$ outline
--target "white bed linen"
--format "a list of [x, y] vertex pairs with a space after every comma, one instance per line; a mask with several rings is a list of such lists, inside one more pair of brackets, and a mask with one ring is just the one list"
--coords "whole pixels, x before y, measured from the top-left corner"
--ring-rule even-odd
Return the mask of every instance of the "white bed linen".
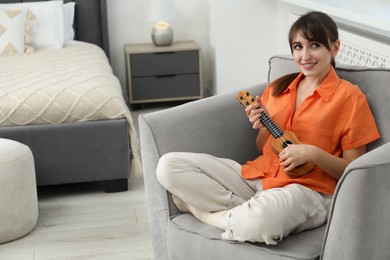
[[124, 118], [128, 121], [133, 163], [133, 170], [140, 171], [138, 151], [138, 141], [129, 110], [125, 103], [119, 81], [113, 74], [107, 58], [100, 48], [92, 44], [85, 43], [67, 45], [62, 49], [39, 51], [33, 54], [18, 56], [0, 56], [0, 126], [7, 126], [41, 124], [55, 124], [110, 119]]

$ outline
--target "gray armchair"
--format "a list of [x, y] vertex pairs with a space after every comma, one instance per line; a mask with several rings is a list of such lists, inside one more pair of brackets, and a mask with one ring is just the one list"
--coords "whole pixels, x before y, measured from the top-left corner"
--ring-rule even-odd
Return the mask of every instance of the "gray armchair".
[[[139, 118], [142, 160], [151, 234], [156, 259], [194, 260], [237, 259], [324, 259], [328, 260], [343, 259], [363, 260], [370, 259], [390, 259], [390, 201], [390, 127], [390, 70], [340, 66], [336, 69], [339, 76], [357, 84], [366, 95], [380, 131], [382, 138], [369, 145], [369, 152], [356, 160], [348, 166], [336, 189], [328, 222], [318, 228], [291, 235], [275, 246], [270, 246], [260, 243], [239, 243], [220, 239], [221, 231], [211, 226], [201, 223], [191, 215], [180, 213], [172, 202], [170, 194], [157, 182], [155, 170], [159, 159], [163, 154], [174, 151], [185, 151], [209, 153], [220, 157], [231, 158], [242, 163], [257, 156], [254, 142], [256, 133], [249, 124], [241, 106], [235, 99], [236, 92], [203, 99], [169, 109], [142, 115]], [[286, 55], [270, 58], [269, 81], [296, 70], [293, 60]], [[251, 93], [261, 93], [266, 84], [248, 88]]]

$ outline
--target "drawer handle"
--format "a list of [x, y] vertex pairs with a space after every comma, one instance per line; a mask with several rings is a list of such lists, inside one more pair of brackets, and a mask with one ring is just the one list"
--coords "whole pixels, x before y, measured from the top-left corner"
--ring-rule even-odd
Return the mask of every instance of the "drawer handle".
[[157, 75], [154, 77], [159, 78], [170, 78], [178, 76], [175, 74], [167, 74], [165, 75]]
[[154, 54], [158, 55], [173, 54], [177, 52], [173, 51], [170, 51], [168, 52], [154, 52]]

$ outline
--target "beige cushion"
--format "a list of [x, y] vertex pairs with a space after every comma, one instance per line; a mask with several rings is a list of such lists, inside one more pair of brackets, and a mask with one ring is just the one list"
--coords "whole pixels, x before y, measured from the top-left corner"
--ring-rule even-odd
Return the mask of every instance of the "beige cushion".
[[3, 4], [9, 7], [16, 8], [28, 8], [35, 14], [35, 18], [30, 24], [32, 25], [33, 29], [30, 34], [32, 39], [32, 43], [31, 44], [34, 49], [38, 51], [44, 49], [59, 49], [63, 47], [64, 37], [64, 22], [63, 5], [63, 1], [46, 1], [28, 2], [26, 1], [21, 3], [17, 3]]
[[28, 12], [29, 10], [26, 8], [21, 8], [17, 9], [0, 7], [0, 54], [2, 55], [23, 54], [25, 51], [25, 29]]
[[35, 19], [35, 15], [27, 8], [13, 8], [7, 5], [0, 5], [0, 55], [10, 55], [28, 53], [33, 53], [35, 49], [31, 46], [32, 40], [30, 34], [32, 30], [31, 21]]
[[32, 153], [28, 146], [15, 141], [0, 138], [0, 227], [0, 243], [2, 243], [20, 238], [30, 232], [35, 227], [38, 217], [38, 208], [36, 184], [34, 162]]

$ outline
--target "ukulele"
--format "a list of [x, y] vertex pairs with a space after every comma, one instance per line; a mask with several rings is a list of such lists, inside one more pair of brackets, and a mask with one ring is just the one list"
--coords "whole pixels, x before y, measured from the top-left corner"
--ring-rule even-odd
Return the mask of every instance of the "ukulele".
[[[266, 128], [270, 132], [274, 139], [272, 143], [272, 147], [276, 154], [278, 154], [285, 148], [289, 145], [294, 144], [301, 144], [301, 143], [293, 132], [287, 131], [282, 131], [278, 125], [265, 113], [261, 113], [259, 120]], [[255, 100], [246, 89], [237, 95], [236, 98], [243, 106], [247, 107], [252, 104], [258, 105]], [[291, 172], [300, 176], [305, 174], [311, 171], [316, 165], [312, 162], [308, 162], [298, 166], [294, 169]]]

